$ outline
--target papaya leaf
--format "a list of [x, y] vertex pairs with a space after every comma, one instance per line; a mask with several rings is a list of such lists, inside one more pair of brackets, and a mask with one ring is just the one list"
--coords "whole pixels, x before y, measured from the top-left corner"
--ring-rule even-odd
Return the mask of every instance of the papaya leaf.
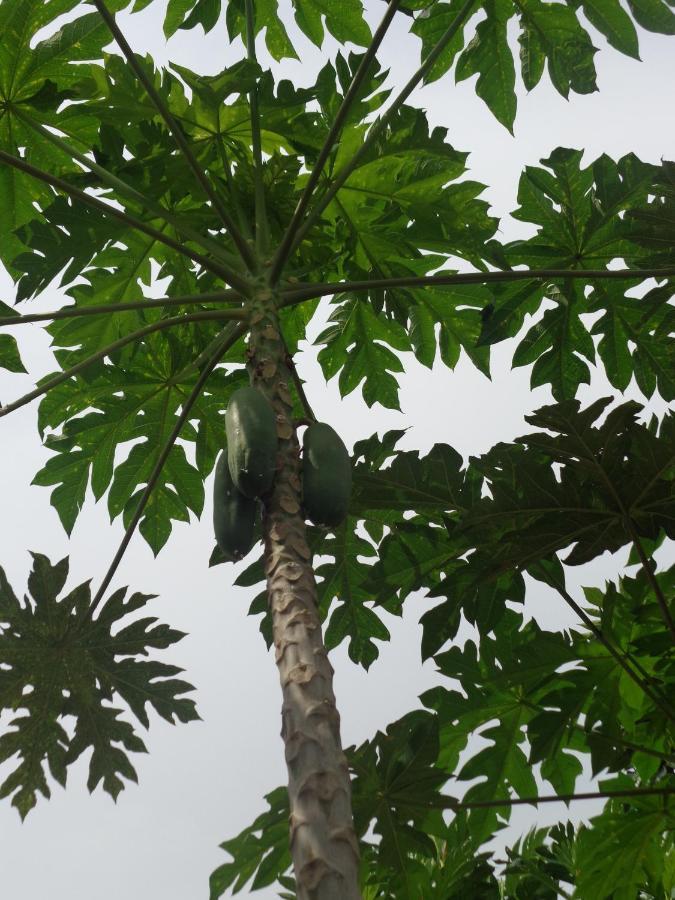
[[[142, 610], [152, 597], [137, 593], [127, 598], [125, 587], [116, 591], [105, 601], [94, 618], [90, 617], [91, 592], [88, 581], [60, 597], [68, 575], [68, 558], [53, 566], [45, 556], [35, 553], [28, 585], [31, 596], [19, 601], [0, 568], [0, 709], [13, 716], [0, 737], [0, 761], [17, 762], [0, 787], [0, 796], [9, 797], [23, 819], [36, 804], [38, 793], [48, 798], [51, 793], [48, 774], [65, 787], [68, 767], [90, 748], [88, 787], [92, 792], [99, 783], [115, 800], [127, 780], [138, 780], [129, 754], [146, 751], [144, 743], [124, 714], [129, 712], [145, 728], [149, 727], [148, 706], [169, 723], [199, 719], [193, 700], [185, 696], [193, 687], [177, 677], [183, 670], [147, 656], [178, 642], [185, 635], [149, 616], [128, 621], [127, 617]], [[74, 729], [65, 725], [74, 718]]]
[[403, 363], [391, 348], [401, 351], [409, 350], [409, 340], [403, 328], [397, 323], [381, 314], [377, 316], [370, 305], [356, 300], [348, 300], [337, 307], [328, 326], [318, 338], [317, 343], [325, 346], [319, 353], [318, 358], [327, 380], [339, 373], [339, 383], [340, 393], [345, 396], [363, 384], [363, 398], [370, 407], [377, 402], [388, 408], [399, 409], [398, 384], [395, 374], [403, 371]]
[[505, 869], [504, 888], [506, 897], [532, 896], [545, 900], [555, 900], [560, 894], [561, 887], [574, 884], [575, 877], [571, 859], [575, 837], [573, 826], [569, 822], [566, 826], [557, 825], [550, 829], [533, 829], [513, 846], [506, 848], [507, 863]]
[[320, 553], [334, 557], [333, 561], [318, 565], [315, 570], [318, 582], [318, 596], [320, 608], [326, 616], [334, 598], [338, 600], [338, 605], [330, 614], [325, 634], [326, 647], [330, 648], [338, 646], [344, 639], [349, 638], [348, 652], [352, 661], [362, 664], [367, 670], [380, 653], [374, 640], [387, 641], [390, 636], [388, 630], [376, 612], [370, 607], [373, 597], [364, 584], [369, 574], [368, 558], [373, 554], [373, 545], [357, 534], [356, 521], [348, 517], [343, 524], [336, 529], [334, 535], [326, 537], [321, 544]]
[[507, 39], [507, 23], [512, 10], [511, 0], [487, 0], [485, 7], [486, 18], [478, 24], [475, 36], [457, 60], [456, 81], [462, 81], [478, 73], [476, 89], [495, 117], [511, 132], [516, 112], [515, 71], [513, 58]]
[[356, 830], [361, 836], [373, 825], [375, 833], [381, 836], [379, 856], [383, 864], [404, 873], [409, 852], [433, 855], [433, 845], [428, 826], [434, 821], [437, 828], [441, 827], [442, 819], [434, 814], [444, 806], [440, 791], [449, 776], [434, 765], [438, 755], [438, 736], [436, 718], [425, 712], [418, 711], [409, 714], [388, 728], [386, 734], [379, 732], [373, 740], [346, 751], [353, 774], [353, 801]]
[[[164, 339], [147, 344], [154, 349], [151, 354], [137, 353], [123, 366], [98, 365], [62, 385], [47, 396], [40, 407], [40, 425], [55, 430], [46, 439], [47, 448], [57, 452], [36, 475], [33, 483], [44, 486], [54, 486], [52, 501], [67, 531], [71, 531], [84, 502], [88, 484], [92, 487], [96, 500], [108, 492], [108, 507], [112, 519], [121, 514], [125, 522], [132, 516], [138, 497], [173, 426], [177, 412], [189, 393], [191, 381], [187, 372], [176, 384], [171, 381], [191, 359], [185, 348], [176, 354]], [[170, 536], [172, 520], [187, 521], [191, 512], [200, 516], [204, 501], [203, 475], [187, 458], [182, 444], [175, 444], [141, 522], [141, 531], [156, 554]], [[227, 377], [222, 370], [212, 374], [205, 392], [193, 409], [198, 428], [184, 428], [181, 437], [200, 446], [198, 460], [204, 472], [209, 472], [223, 440], [223, 416], [228, 397], [242, 382], [238, 371]], [[137, 441], [117, 466], [113, 466], [116, 449], [131, 440]]]
[[7, 334], [0, 334], [0, 367], [15, 373], [25, 373], [26, 370], [21, 359], [16, 339], [12, 336]]
[[625, 804], [612, 801], [600, 815], [593, 817], [589, 826], [583, 827], [578, 834], [576, 856], [578, 868], [577, 885], [580, 893], [605, 898], [609, 897], [624, 898], [632, 897], [639, 888], [649, 884], [657, 895], [672, 888], [672, 877], [666, 876], [664, 861], [675, 852], [672, 836], [675, 824], [673, 797], [644, 797]]
[[[664, 160], [655, 177], [650, 197], [632, 205], [627, 211], [628, 228], [631, 241], [641, 247], [646, 254], [645, 263], [651, 265], [668, 265], [672, 257], [672, 247], [675, 240], [675, 163]], [[668, 10], [673, 17], [673, 29], [675, 32], [675, 15]]]
[[[486, 17], [478, 22], [473, 37], [466, 43], [465, 27], [460, 27], [435, 62], [427, 78], [430, 82], [441, 77], [455, 66], [455, 79], [459, 81], [477, 73], [476, 91], [499, 121], [510, 129], [516, 112], [515, 63], [513, 51], [507, 40], [507, 31], [514, 19], [519, 31], [518, 38], [521, 76], [525, 88], [530, 91], [539, 83], [546, 68], [553, 86], [565, 98], [571, 92], [587, 94], [597, 90], [595, 62], [595, 32], [588, 29], [587, 22], [605, 37], [614, 49], [632, 58], [639, 58], [639, 42], [636, 24], [649, 31], [665, 34], [675, 34], [675, 16], [664, 0], [632, 0], [628, 4], [630, 14], [615, 0], [591, 0], [573, 5], [549, 4], [536, 0], [491, 0], [485, 9]], [[460, 0], [441, 0], [428, 4], [423, 14], [415, 16], [412, 31], [421, 38], [423, 55], [427, 54], [455, 20], [462, 7]]]
[[[480, 540], [481, 552], [490, 557], [495, 571], [514, 565], [526, 567], [533, 561], [572, 546], [565, 559], [571, 565], [580, 565], [607, 550], [612, 552], [633, 541], [631, 527], [648, 539], [655, 539], [662, 529], [672, 535], [672, 523], [667, 510], [672, 502], [672, 471], [675, 461], [672, 451], [673, 416], [666, 416], [660, 427], [661, 440], [652, 426], [638, 423], [639, 406], [631, 401], [614, 409], [600, 426], [595, 424], [609, 403], [605, 398], [582, 410], [577, 400], [542, 408], [526, 419], [540, 429], [549, 429], [553, 436], [543, 431], [523, 436], [513, 445], [498, 445], [477, 463], [487, 479], [492, 494], [476, 503], [462, 523], [474, 543]], [[552, 464], [560, 465], [559, 477], [554, 474]]]
[[[370, 31], [363, 17], [363, 8], [360, 0], [350, 0], [337, 6], [324, 0], [295, 0], [293, 5], [296, 23], [303, 33], [317, 46], [322, 47], [326, 31], [342, 42], [349, 41], [361, 46], [366, 46], [370, 39]], [[218, 22], [224, 4], [219, 0], [170, 0], [164, 23], [165, 35], [170, 36], [180, 29], [190, 29], [200, 24], [207, 34]], [[255, 34], [264, 30], [267, 49], [276, 60], [298, 57], [277, 10], [277, 0], [258, 0], [255, 9]], [[233, 0], [226, 7], [226, 20], [230, 39], [245, 35], [245, 8], [242, 0]]]
[[251, 888], [255, 890], [274, 883], [290, 868], [291, 860], [288, 844], [288, 797], [286, 788], [280, 787], [265, 796], [269, 808], [235, 838], [223, 842], [220, 846], [232, 857], [232, 861], [220, 865], [210, 876], [210, 900], [218, 900], [229, 887], [235, 895], [252, 879]]

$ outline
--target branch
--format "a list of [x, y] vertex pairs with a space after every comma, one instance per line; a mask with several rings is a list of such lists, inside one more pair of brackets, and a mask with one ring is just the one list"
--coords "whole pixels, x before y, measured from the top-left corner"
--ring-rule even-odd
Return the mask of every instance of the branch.
[[[628, 658], [637, 665], [630, 655], [617, 649], [609, 639], [595, 624], [582, 607], [573, 599], [564, 586], [552, 583], [543, 572], [545, 583], [553, 586], [571, 609], [576, 613], [585, 625], [604, 646], [610, 654], [633, 681], [664, 713], [671, 721], [675, 722], [675, 713], [667, 702], [657, 693], [653, 692], [646, 679], [642, 677], [630, 666], [626, 660]], [[529, 571], [536, 570], [539, 566], [533, 566]]]
[[[261, 142], [260, 117], [258, 105], [257, 82], [249, 92], [249, 102], [251, 117], [251, 130], [254, 167], [255, 212], [256, 230], [256, 247], [259, 254], [266, 252], [269, 242], [269, 231], [267, 219], [263, 175], [263, 168]], [[248, 59], [257, 63], [255, 45], [255, 17], [253, 5], [253, 0], [246, 0], [245, 6], [246, 20], [246, 47]]]
[[345, 123], [348, 113], [367, 74], [379, 48], [400, 5], [400, 0], [390, 0], [387, 10], [372, 39], [371, 43], [361, 61], [336, 114], [335, 118], [314, 165], [299, 201], [284, 234], [272, 264], [270, 278], [272, 285], [276, 282], [288, 258], [299, 225], [315, 190], [324, 167]]
[[589, 270], [543, 269], [439, 274], [428, 276], [404, 276], [395, 278], [373, 279], [349, 282], [336, 282], [324, 284], [307, 284], [291, 289], [286, 288], [281, 291], [284, 297], [283, 306], [293, 305], [299, 302], [333, 294], [403, 287], [445, 286], [459, 284], [485, 284], [529, 280], [552, 280], [558, 278], [566, 278], [586, 280], [605, 279], [627, 279], [662, 278], [675, 276], [675, 267], [649, 269]]
[[646, 555], [637, 531], [630, 517], [626, 515], [626, 523], [631, 539], [640, 559], [642, 567], [656, 597], [662, 617], [670, 633], [674, 643], [675, 641], [675, 622], [670, 611], [664, 594], [656, 578], [652, 567]]
[[[238, 224], [248, 244], [252, 239], [252, 234], [250, 225], [242, 209], [237, 193], [237, 188], [232, 173], [230, 162], [225, 151], [225, 142], [222, 134], [219, 133], [216, 137], [216, 144], [218, 153], [224, 172], [230, 199], [237, 217]], [[232, 147], [228, 146], [228, 150], [232, 153]]]
[[173, 226], [176, 230], [231, 266], [237, 264], [237, 258], [226, 252], [218, 242], [196, 231], [180, 217], [175, 216], [161, 204], [146, 196], [108, 170], [101, 166], [64, 139], [47, 129], [19, 107], [12, 107], [12, 112], [28, 126], [73, 159], [77, 161], [99, 177], [104, 184], [133, 200], [149, 212]]
[[286, 361], [302, 405], [310, 422], [316, 422], [317, 420], [304, 389], [304, 385], [300, 377], [293, 359], [286, 346]]
[[[617, 748], [646, 754], [670, 765], [675, 765], [675, 758], [665, 750], [658, 750], [641, 745], [629, 740], [623, 736], [611, 736], [593, 729], [589, 730], [579, 723], [574, 721], [569, 721], [566, 726], [578, 732], [587, 738], [589, 737], [603, 741]], [[533, 711], [539, 713], [548, 711], [546, 706], [520, 697], [520, 702]]]
[[348, 163], [343, 166], [336, 176], [331, 186], [319, 201], [298, 231], [289, 248], [289, 256], [299, 245], [338, 191], [354, 171], [377, 137], [382, 133], [413, 91], [429, 72], [445, 48], [465, 22], [476, 3], [476, 0], [467, 0], [445, 32], [426, 57], [422, 64], [405, 85], [382, 117], [373, 124], [367, 136], [357, 152]]
[[498, 800], [478, 801], [457, 801], [452, 798], [447, 798], [447, 806], [452, 809], [469, 809], [499, 807], [508, 807], [526, 804], [538, 804], [554, 802], [568, 802], [582, 800], [607, 799], [626, 797], [653, 796], [668, 796], [675, 795], [675, 788], [636, 788], [634, 789], [622, 789], [571, 794], [549, 795], [544, 795], [522, 798], [507, 798]]
[[168, 246], [182, 255], [199, 264], [205, 269], [217, 275], [242, 292], [248, 292], [248, 282], [232, 270], [186, 247], [183, 243], [176, 241], [157, 229], [102, 201], [93, 195], [76, 188], [62, 179], [38, 169], [22, 159], [0, 150], [0, 160], [53, 187], [61, 190], [70, 196], [139, 231]]
[[[198, 356], [182, 369], [179, 372], [174, 378], [174, 382], [178, 382], [184, 377], [194, 370], [198, 370], [207, 363], [213, 353], [223, 342], [230, 332], [229, 326], [226, 326], [215, 336]], [[233, 345], [228, 343], [227, 350]]]
[[26, 405], [34, 399], [43, 395], [53, 388], [68, 380], [89, 366], [123, 347], [152, 333], [171, 327], [196, 321], [214, 321], [238, 319], [243, 318], [242, 312], [238, 310], [226, 310], [222, 311], [201, 311], [181, 316], [172, 317], [151, 324], [128, 334], [55, 376], [22, 397], [5, 406], [0, 407], [0, 418]]
[[101, 601], [122, 559], [154, 489], [158, 482], [167, 459], [205, 384], [224, 353], [245, 332], [246, 326], [242, 324], [236, 327], [232, 326], [226, 335], [222, 337], [217, 347], [199, 377], [185, 403], [171, 433], [164, 444], [146, 484], [135, 511], [116, 553], [87, 612], [86, 621], [91, 617]]
[[[571, 722], [570, 726], [574, 729], [582, 733], [585, 737], [589, 737], [603, 741], [612, 745], [616, 748], [623, 749], [651, 756], [671, 766], [675, 766], [675, 758], [665, 750], [661, 751], [646, 747], [631, 741], [623, 737], [611, 736], [595, 730], [588, 730], [578, 723]], [[540, 709], [545, 710], [545, 707], [539, 707]]]
[[114, 17], [109, 11], [102, 0], [91, 0], [106, 23], [129, 64], [171, 132], [175, 141], [196, 178], [233, 240], [243, 260], [250, 269], [253, 265], [254, 258], [249, 247], [225, 208], [222, 204], [211, 182], [197, 161], [180, 127], [173, 117], [170, 111], [139, 63], [132, 49], [117, 25]]
[[[42, 313], [24, 314], [19, 314], [9, 317], [0, 317], [0, 326], [8, 326], [21, 325], [42, 321], [51, 321], [128, 311], [141, 311], [146, 309], [179, 306], [199, 305], [205, 303], [233, 300], [240, 296], [238, 291], [224, 290], [191, 295], [185, 295], [172, 298], [146, 298], [142, 300], [113, 304], [66, 308]], [[243, 312], [238, 309], [232, 311]]]
[[[414, 11], [404, 6], [398, 6], [396, 11], [410, 18], [414, 18]], [[383, 2], [389, 2], [389, 0], [383, 0]]]

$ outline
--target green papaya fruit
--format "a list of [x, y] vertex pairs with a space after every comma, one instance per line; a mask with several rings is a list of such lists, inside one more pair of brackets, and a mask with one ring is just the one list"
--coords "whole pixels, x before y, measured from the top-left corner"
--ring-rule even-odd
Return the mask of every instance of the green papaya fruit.
[[225, 418], [228, 450], [228, 461], [231, 477], [241, 493], [250, 498], [259, 497], [271, 490], [276, 470], [278, 442], [274, 410], [264, 395], [253, 387], [247, 386], [234, 392], [228, 405]]
[[213, 514], [214, 531], [217, 543], [229, 561], [236, 561], [244, 557], [252, 548], [259, 511], [259, 502], [243, 495], [237, 488], [232, 479], [228, 465], [227, 454], [223, 450], [217, 462], [215, 472]]
[[341, 523], [347, 514], [351, 491], [352, 477], [350, 456], [342, 440], [331, 426], [324, 423], [312, 423], [306, 430], [303, 436], [303, 464], [302, 468], [303, 504], [307, 517], [316, 525], [334, 527]]

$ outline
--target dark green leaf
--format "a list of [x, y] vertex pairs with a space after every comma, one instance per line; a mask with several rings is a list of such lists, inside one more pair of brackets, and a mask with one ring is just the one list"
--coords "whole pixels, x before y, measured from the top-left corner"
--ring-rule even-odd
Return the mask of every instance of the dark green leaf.
[[236, 837], [219, 845], [232, 856], [232, 861], [222, 864], [210, 875], [210, 900], [218, 900], [229, 887], [236, 894], [253, 878], [252, 889], [272, 884], [290, 868], [291, 860], [288, 845], [288, 819], [289, 813], [287, 789], [279, 787], [265, 797], [269, 808]]
[[499, 121], [511, 132], [516, 113], [515, 72], [513, 57], [507, 39], [507, 23], [513, 9], [512, 0], [486, 0], [485, 8], [486, 18], [477, 26], [476, 35], [458, 59], [456, 74], [457, 81], [464, 80], [478, 73], [476, 88], [478, 95], [482, 98]]
[[0, 334], [0, 367], [16, 373], [26, 372], [26, 370], [20, 356], [18, 346], [16, 340], [13, 336], [6, 334]]
[[[32, 597], [19, 602], [0, 568], [0, 710], [11, 710], [15, 715], [0, 738], [0, 760], [17, 763], [0, 788], [0, 796], [10, 797], [23, 818], [35, 806], [38, 793], [50, 797], [47, 769], [61, 785], [65, 785], [68, 766], [90, 747], [88, 787], [91, 791], [99, 784], [116, 799], [126, 780], [137, 781], [129, 753], [145, 752], [145, 746], [119, 708], [110, 705], [121, 701], [146, 729], [149, 723], [146, 707], [151, 706], [164, 720], [187, 722], [198, 718], [193, 701], [183, 695], [193, 690], [190, 684], [174, 677], [183, 670], [159, 661], [139, 659], [155, 650], [165, 649], [185, 635], [148, 617], [128, 621], [126, 617], [143, 609], [150, 597], [137, 593], [127, 599], [124, 587], [110, 596], [94, 618], [90, 617], [91, 593], [87, 582], [60, 598], [68, 573], [67, 558], [54, 566], [42, 554], [33, 554], [34, 566], [28, 582]], [[67, 717], [74, 718], [74, 730], [63, 727]]]

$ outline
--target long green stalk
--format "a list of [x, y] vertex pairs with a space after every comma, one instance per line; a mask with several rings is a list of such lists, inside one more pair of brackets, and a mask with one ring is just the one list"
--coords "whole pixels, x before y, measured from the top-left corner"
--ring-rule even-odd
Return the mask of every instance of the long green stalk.
[[179, 306], [199, 305], [214, 302], [222, 302], [237, 299], [240, 295], [238, 291], [225, 290], [166, 298], [146, 298], [142, 300], [113, 304], [96, 305], [80, 307], [76, 306], [41, 313], [19, 314], [9, 317], [0, 317], [0, 326], [17, 326], [42, 321], [52, 321], [99, 315], [107, 315], [127, 311], [140, 311], [149, 309]]
[[469, 809], [507, 807], [526, 804], [538, 805], [545, 803], [561, 802], [568, 803], [573, 801], [648, 796], [675, 796], [675, 790], [671, 788], [648, 788], [622, 789], [592, 792], [534, 796], [530, 797], [517, 797], [483, 801], [460, 801], [453, 798], [447, 798], [445, 805], [450, 809]]
[[164, 120], [186, 161], [204, 192], [216, 211], [235, 244], [243, 260], [250, 269], [254, 263], [254, 257], [244, 238], [239, 231], [235, 223], [222, 203], [210, 180], [197, 161], [181, 129], [176, 122], [167, 106], [139, 63], [132, 49], [117, 24], [114, 17], [101, 0], [91, 0], [106, 23], [130, 66], [160, 115]]
[[647, 269], [593, 270], [540, 269], [438, 274], [427, 276], [408, 276], [317, 284], [303, 284], [296, 287], [285, 287], [282, 291], [283, 299], [282, 306], [294, 305], [305, 300], [318, 298], [324, 296], [352, 292], [354, 293], [376, 289], [390, 289], [408, 287], [427, 287], [472, 284], [485, 284], [531, 280], [551, 280], [561, 278], [592, 281], [598, 279], [629, 279], [662, 278], [675, 276], [675, 267]]
[[373, 124], [360, 148], [335, 176], [330, 187], [311, 211], [303, 224], [298, 229], [288, 249], [288, 257], [297, 248], [342, 186], [348, 179], [375, 141], [383, 132], [413, 91], [431, 69], [445, 48], [466, 21], [476, 4], [477, 0], [467, 0], [442, 36], [429, 53], [421, 65], [409, 80], [383, 115]]
[[221, 244], [209, 237], [201, 234], [192, 228], [183, 218], [174, 215], [163, 206], [140, 192], [132, 186], [97, 163], [66, 140], [43, 126], [20, 107], [12, 107], [12, 112], [32, 130], [50, 142], [64, 153], [80, 163], [100, 178], [103, 184], [134, 201], [140, 206], [172, 226], [179, 232], [230, 266], [237, 264], [238, 260], [225, 251]]
[[57, 176], [53, 176], [39, 169], [22, 159], [0, 150], [0, 160], [13, 167], [67, 194], [77, 200], [111, 217], [167, 246], [221, 278], [235, 288], [247, 293], [249, 289], [248, 281], [233, 271], [219, 263], [204, 256], [149, 225], [97, 198], [93, 195], [77, 188]]
[[[251, 117], [251, 128], [254, 169], [255, 211], [256, 231], [256, 248], [259, 256], [266, 254], [269, 246], [269, 227], [267, 218], [263, 171], [260, 122], [260, 116], [258, 102], [257, 84], [254, 84], [249, 92], [249, 102]], [[255, 36], [255, 17], [253, 5], [253, 0], [246, 0], [245, 6], [246, 14], [246, 46], [248, 59], [256, 63]]]
[[50, 390], [68, 380], [89, 366], [133, 342], [141, 339], [157, 331], [172, 327], [197, 321], [217, 321], [237, 319], [242, 319], [242, 314], [240, 310], [227, 310], [223, 311], [202, 311], [181, 316], [173, 317], [156, 322], [128, 334], [95, 353], [85, 358], [75, 365], [63, 371], [28, 393], [5, 406], [0, 407], [0, 418], [26, 405], [35, 399], [45, 394]]
[[[218, 333], [200, 353], [198, 356], [180, 370], [174, 377], [174, 381], [178, 382], [192, 371], [200, 369], [203, 365], [207, 364], [212, 354], [223, 342], [227, 338], [231, 331], [231, 326], [227, 326]], [[228, 348], [232, 345], [228, 343]]]
[[400, 0], [390, 0], [387, 10], [366, 52], [362, 58], [357, 70], [336, 114], [331, 127], [318, 156], [274, 258], [270, 272], [270, 281], [275, 284], [287, 260], [297, 230], [308, 206], [330, 154], [338, 139], [350, 110], [380, 46], [400, 5]]

